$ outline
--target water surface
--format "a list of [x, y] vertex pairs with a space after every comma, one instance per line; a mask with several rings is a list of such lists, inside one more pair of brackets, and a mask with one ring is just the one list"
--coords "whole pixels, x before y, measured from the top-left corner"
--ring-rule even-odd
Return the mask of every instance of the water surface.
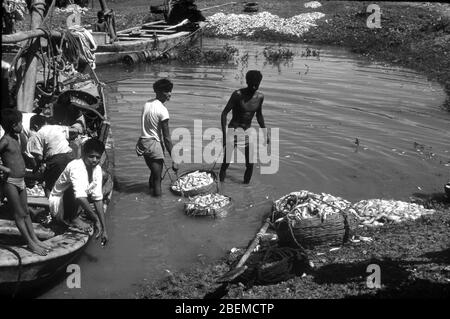
[[[272, 200], [292, 191], [304, 189], [336, 195], [351, 201], [373, 198], [408, 200], [412, 194], [442, 192], [444, 183], [450, 179], [450, 114], [440, 108], [446, 96], [441, 87], [413, 71], [368, 63], [340, 48], [321, 47], [320, 57], [301, 57], [307, 47], [296, 45], [288, 45], [297, 54], [291, 62], [279, 65], [267, 64], [262, 54], [265, 45], [250, 42], [227, 41], [239, 49], [239, 64], [218, 66], [214, 65], [144, 64], [133, 67], [117, 65], [98, 68], [98, 75], [108, 86], [109, 114], [114, 135], [117, 187], [107, 217], [110, 242], [105, 249], [92, 242], [79, 261], [82, 273], [82, 289], [68, 289], [63, 281], [42, 297], [63, 298], [133, 297], [139, 283], [165, 276], [166, 270], [175, 271], [220, 257], [232, 247], [246, 244], [252, 237], [260, 224], [262, 215], [270, 210]], [[201, 119], [203, 128], [220, 127], [220, 114], [232, 91], [245, 85], [244, 73], [251, 68], [261, 70], [264, 76], [260, 88], [265, 96], [263, 111], [267, 127], [279, 128], [280, 164], [276, 174], [262, 176], [257, 166], [250, 185], [242, 185], [244, 164], [231, 164], [223, 192], [235, 199], [237, 209], [224, 220], [188, 218], [183, 213], [183, 202], [167, 190], [172, 176], [166, 175], [163, 182], [164, 194], [161, 199], [152, 199], [147, 190], [148, 170], [142, 158], [136, 156], [134, 147], [139, 134], [140, 112], [145, 102], [154, 96], [152, 85], [157, 78], [168, 77], [175, 83], [172, 98], [166, 105], [170, 113], [170, 128], [185, 127], [193, 132], [194, 120]], [[210, 168], [211, 164], [182, 164], [181, 169]], [[222, 47], [225, 41], [211, 40], [205, 42], [206, 47]]]

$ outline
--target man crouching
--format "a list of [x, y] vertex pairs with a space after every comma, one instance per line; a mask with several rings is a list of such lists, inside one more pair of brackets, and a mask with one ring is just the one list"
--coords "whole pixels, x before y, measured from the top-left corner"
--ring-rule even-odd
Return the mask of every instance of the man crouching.
[[[73, 160], [69, 162], [52, 189], [49, 197], [50, 211], [53, 217], [69, 226], [75, 227], [85, 231], [89, 227], [79, 219], [80, 208], [86, 212], [89, 219], [93, 221], [96, 233], [95, 238], [101, 238], [102, 246], [108, 241], [103, 208], [103, 197], [102, 186], [103, 174], [100, 164], [100, 159], [105, 149], [104, 143], [96, 139], [90, 139], [84, 143], [82, 151], [82, 158]], [[93, 207], [89, 204], [93, 202]]]

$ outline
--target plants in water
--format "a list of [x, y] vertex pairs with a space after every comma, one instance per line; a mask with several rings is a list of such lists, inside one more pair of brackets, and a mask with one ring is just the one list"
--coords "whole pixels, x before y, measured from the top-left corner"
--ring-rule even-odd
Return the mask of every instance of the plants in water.
[[178, 61], [185, 64], [198, 64], [202, 63], [211, 64], [215, 64], [230, 63], [234, 61], [238, 53], [238, 49], [236, 47], [226, 44], [225, 46], [219, 49], [207, 50], [203, 50], [199, 47], [191, 47], [187, 45], [180, 48], [178, 57]]

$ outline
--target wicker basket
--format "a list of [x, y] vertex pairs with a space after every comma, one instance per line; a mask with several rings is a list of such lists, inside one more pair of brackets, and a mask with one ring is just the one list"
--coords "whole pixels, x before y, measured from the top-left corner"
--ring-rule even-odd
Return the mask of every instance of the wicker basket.
[[222, 218], [227, 216], [229, 212], [233, 210], [235, 205], [234, 206], [234, 202], [231, 197], [225, 196], [229, 199], [229, 203], [222, 207], [217, 209], [210, 208], [206, 208], [201, 206], [199, 206], [193, 209], [188, 209], [188, 204], [190, 203], [185, 203], [184, 210], [186, 214], [187, 215], [195, 217], [200, 217], [207, 216], [215, 218]]
[[341, 213], [343, 214], [335, 214], [328, 216], [324, 221], [319, 217], [315, 217], [304, 219], [300, 221], [295, 219], [285, 219], [275, 225], [280, 246], [311, 248], [315, 246], [330, 245], [340, 245], [347, 241], [357, 224], [357, 222], [353, 215]]
[[213, 181], [211, 184], [185, 191], [182, 192], [178, 190], [173, 188], [176, 185], [177, 181], [173, 182], [170, 186], [170, 190], [175, 194], [179, 196], [183, 196], [184, 195], [186, 197], [199, 195], [203, 194], [214, 193], [218, 191], [217, 179], [217, 175], [212, 171], [204, 170], [192, 170], [184, 173], [179, 176], [179, 178], [196, 171], [202, 172], [206, 172], [212, 175]]

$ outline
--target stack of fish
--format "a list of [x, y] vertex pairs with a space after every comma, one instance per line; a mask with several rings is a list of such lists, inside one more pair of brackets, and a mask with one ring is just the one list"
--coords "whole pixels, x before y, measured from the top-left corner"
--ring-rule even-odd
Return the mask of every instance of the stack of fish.
[[425, 209], [422, 205], [400, 201], [376, 199], [372, 199], [368, 200], [363, 200], [356, 203], [353, 206], [359, 216], [360, 224], [370, 226], [381, 226], [389, 222], [397, 223], [409, 220], [415, 220], [422, 216], [435, 213], [435, 210], [431, 209]]
[[189, 202], [185, 204], [185, 213], [190, 216], [216, 216], [219, 210], [229, 204], [232, 200], [228, 197], [217, 193], [210, 193], [212, 194], [200, 195], [195, 196], [189, 198]]
[[300, 37], [312, 27], [316, 26], [315, 21], [325, 16], [323, 13], [319, 12], [304, 13], [285, 19], [267, 12], [263, 12], [251, 15], [245, 14], [231, 14], [217, 13], [207, 18], [209, 23], [205, 27], [205, 31], [207, 35], [222, 36], [230, 37], [235, 36], [251, 36], [257, 31], [265, 31], [273, 32], [285, 35], [290, 35]]
[[[274, 202], [273, 210], [279, 218], [275, 222], [280, 221], [286, 217], [296, 219], [300, 221], [308, 218], [319, 217], [323, 222], [329, 215], [340, 213], [350, 207], [351, 203], [338, 197], [323, 193], [317, 194], [304, 190], [297, 192], [293, 192], [287, 195], [286, 195]], [[349, 209], [348, 212], [356, 214], [355, 210]]]
[[187, 191], [199, 188], [200, 187], [206, 186], [214, 183], [214, 179], [210, 173], [206, 172], [195, 171], [195, 172], [190, 173], [180, 177], [175, 183], [171, 186], [174, 191]]

